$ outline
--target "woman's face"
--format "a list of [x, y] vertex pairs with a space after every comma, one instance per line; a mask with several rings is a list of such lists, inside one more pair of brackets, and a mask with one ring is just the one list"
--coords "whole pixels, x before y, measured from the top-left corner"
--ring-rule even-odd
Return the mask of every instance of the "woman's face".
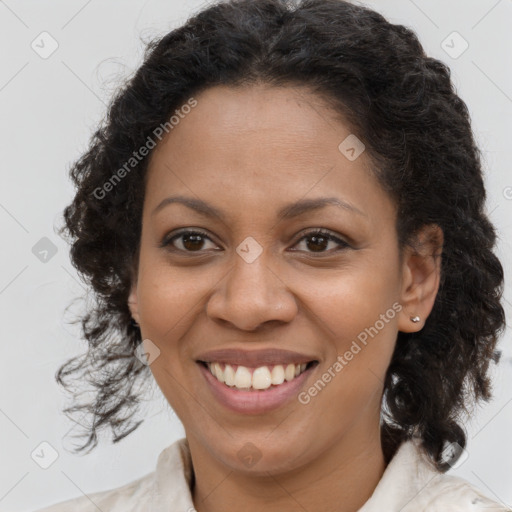
[[[304, 89], [255, 86], [238, 89], [215, 86], [195, 98], [197, 102], [153, 151], [149, 164], [145, 196], [138, 276], [130, 297], [131, 312], [139, 323], [146, 350], [155, 358], [149, 365], [157, 383], [182, 422], [191, 446], [233, 470], [257, 473], [294, 470], [326, 453], [347, 453], [368, 440], [378, 438], [383, 380], [393, 352], [398, 330], [420, 330], [408, 317], [429, 312], [432, 304], [415, 303], [414, 286], [419, 280], [410, 257], [399, 263], [395, 205], [368, 170], [369, 159], [358, 142], [351, 138], [338, 148], [352, 132], [314, 95]], [[279, 383], [288, 363], [316, 361], [302, 375], [266, 389], [239, 389], [219, 382], [199, 360], [231, 364], [238, 386], [267, 386], [270, 378]], [[200, 231], [199, 235], [179, 234], [180, 230]], [[261, 351], [280, 348], [292, 354]], [[191, 204], [166, 199], [184, 197]], [[214, 349], [234, 352], [208, 355]], [[220, 378], [234, 378], [228, 369]]]

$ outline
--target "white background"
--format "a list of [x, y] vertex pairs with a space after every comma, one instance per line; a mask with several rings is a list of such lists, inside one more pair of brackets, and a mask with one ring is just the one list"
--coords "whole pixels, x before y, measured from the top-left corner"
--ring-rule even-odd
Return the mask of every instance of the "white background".
[[[182, 23], [204, 2], [176, 0], [50, 0], [0, 0], [0, 145], [1, 149], [0, 226], [0, 307], [3, 356], [0, 365], [0, 511], [30, 511], [80, 495], [117, 487], [153, 471], [160, 451], [184, 434], [182, 426], [154, 384], [140, 415], [146, 421], [133, 433], [117, 445], [110, 445], [107, 436], [92, 454], [78, 457], [66, 450], [73, 446], [73, 438], [64, 436], [74, 427], [61, 411], [70, 401], [53, 379], [57, 368], [68, 358], [83, 351], [86, 345], [79, 337], [78, 327], [65, 323], [72, 315], [63, 312], [73, 299], [85, 291], [69, 261], [67, 244], [55, 233], [61, 222], [61, 213], [74, 194], [66, 173], [71, 163], [86, 148], [87, 142], [116, 86], [140, 64], [144, 39], [163, 34]], [[511, 141], [512, 83], [512, 38], [510, 32], [512, 8], [511, 0], [391, 0], [366, 2], [393, 22], [405, 24], [416, 31], [427, 53], [448, 63], [459, 94], [467, 103], [472, 117], [475, 136], [484, 152], [489, 213], [501, 236], [498, 249], [508, 278], [511, 268], [510, 244], [512, 209]], [[512, 353], [509, 329], [499, 343], [504, 352], [500, 366], [495, 371], [495, 398], [479, 410], [469, 427], [468, 459], [452, 473], [468, 479], [492, 497], [512, 505]], [[31, 458], [32, 451], [44, 440], [56, 449], [60, 457], [47, 469], [40, 468]], [[56, 52], [44, 60], [31, 48], [31, 42], [45, 30], [60, 44]], [[456, 60], [443, 51], [441, 43], [455, 30], [469, 43], [469, 48]], [[31, 248], [43, 237], [48, 237], [59, 250], [46, 264], [35, 257]], [[505, 288], [505, 299], [511, 298], [510, 287]], [[510, 314], [511, 304], [505, 301], [506, 313]]]

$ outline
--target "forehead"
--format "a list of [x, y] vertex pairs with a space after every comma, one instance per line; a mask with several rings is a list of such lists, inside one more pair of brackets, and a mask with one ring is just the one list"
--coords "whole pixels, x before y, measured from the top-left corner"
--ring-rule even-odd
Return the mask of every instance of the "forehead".
[[153, 206], [166, 195], [178, 193], [227, 202], [232, 206], [268, 209], [270, 203], [279, 207], [284, 203], [307, 196], [311, 198], [337, 193], [342, 197], [350, 196], [354, 203], [364, 204], [370, 198], [377, 204], [388, 199], [370, 171], [370, 162], [364, 151], [354, 160], [348, 159], [338, 146], [354, 134], [338, 113], [329, 108], [324, 99], [301, 87], [274, 87], [258, 85], [235, 88], [222, 86], [210, 88], [195, 97], [197, 105], [181, 118], [179, 122], [153, 151], [148, 167], [147, 200]]
[[[165, 160], [172, 153], [182, 161], [196, 161], [207, 154], [210, 161], [222, 159], [225, 168], [233, 159], [248, 164], [251, 154], [257, 154], [258, 160], [254, 162], [254, 167], [261, 167], [262, 161], [288, 159], [291, 167], [298, 162], [331, 162], [333, 155], [340, 156], [338, 148], [340, 137], [349, 135], [351, 131], [347, 124], [340, 120], [340, 114], [329, 108], [323, 98], [310, 92], [306, 87], [273, 87], [266, 85], [254, 85], [243, 87], [218, 86], [207, 89], [195, 98], [196, 106], [180, 118], [173, 117], [178, 122], [153, 152], [153, 160]], [[361, 162], [366, 160], [362, 154]]]

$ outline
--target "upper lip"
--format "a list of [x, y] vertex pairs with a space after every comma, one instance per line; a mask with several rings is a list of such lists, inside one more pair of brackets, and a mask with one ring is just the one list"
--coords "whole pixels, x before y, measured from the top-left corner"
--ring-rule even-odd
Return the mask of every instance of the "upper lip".
[[239, 349], [216, 349], [198, 355], [195, 360], [205, 362], [215, 362], [240, 365], [251, 367], [257, 367], [265, 365], [290, 364], [298, 364], [307, 363], [318, 360], [314, 356], [282, 349], [270, 349], [250, 350], [250, 351]]

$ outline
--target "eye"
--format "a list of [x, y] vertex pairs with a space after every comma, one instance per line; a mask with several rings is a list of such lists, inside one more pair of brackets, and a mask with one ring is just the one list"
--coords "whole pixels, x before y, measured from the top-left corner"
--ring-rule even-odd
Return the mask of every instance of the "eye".
[[[171, 246], [170, 249], [178, 251], [191, 252], [198, 252], [204, 250], [205, 240], [211, 240], [204, 232], [193, 230], [183, 230], [171, 237], [165, 237], [160, 246], [163, 247], [167, 247]], [[213, 247], [217, 247], [215, 243]], [[174, 244], [176, 240], [177, 244]]]
[[[167, 237], [161, 242], [160, 247], [165, 247], [178, 252], [199, 252], [208, 249], [206, 241], [210, 241], [213, 245], [213, 249], [217, 250], [217, 245], [215, 245], [207, 234], [201, 231], [187, 229], [179, 232], [170, 237]], [[338, 250], [350, 247], [348, 243], [337, 237], [327, 230], [318, 229], [309, 232], [302, 236], [297, 245], [302, 243], [305, 251], [315, 253], [328, 253], [335, 252], [337, 249], [329, 249], [329, 244], [340, 247]], [[302, 249], [292, 249], [292, 251], [300, 250]]]
[[339, 250], [351, 247], [348, 243], [341, 239], [335, 236], [330, 231], [320, 229], [319, 230], [311, 231], [303, 236], [299, 241], [299, 246], [301, 242], [308, 252], [318, 253], [330, 253], [335, 251], [337, 249], [331, 250], [326, 250], [330, 244], [341, 247]]

